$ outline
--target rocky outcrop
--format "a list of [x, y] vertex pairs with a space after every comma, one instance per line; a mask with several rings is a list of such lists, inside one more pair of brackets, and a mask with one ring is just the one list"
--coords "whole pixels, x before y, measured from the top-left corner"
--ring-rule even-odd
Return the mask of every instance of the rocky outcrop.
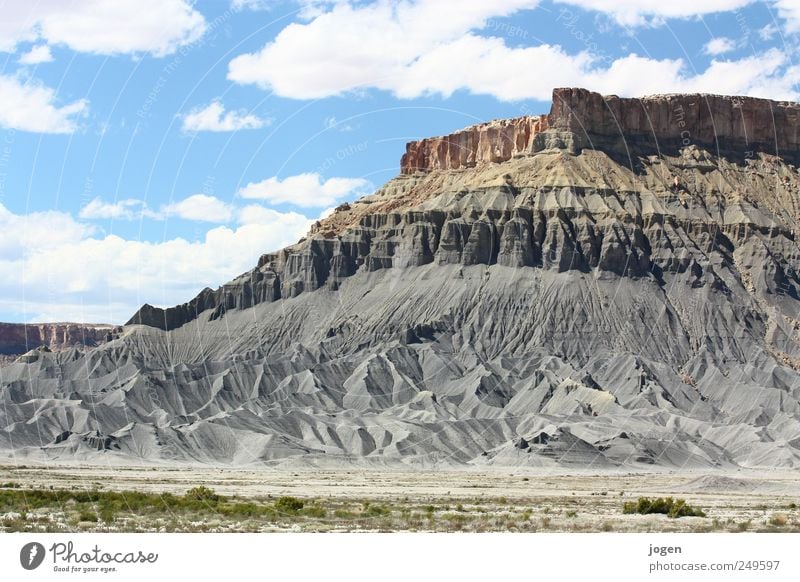
[[[582, 89], [554, 89], [552, 106], [548, 119], [548, 126], [554, 132], [562, 132], [572, 136], [574, 147], [598, 149], [626, 154], [674, 153], [680, 148], [695, 145], [742, 163], [760, 152], [776, 155], [795, 163], [800, 159], [800, 104], [747, 97], [694, 94], [657, 95], [635, 99], [605, 96]], [[541, 145], [547, 144], [547, 140], [540, 138]]]
[[110, 339], [122, 329], [118, 326], [98, 324], [56, 323], [30, 324], [0, 323], [0, 354], [7, 355], [14, 355], [23, 354], [37, 347], [45, 346], [54, 351], [76, 346], [95, 346]]
[[622, 159], [661, 152], [675, 154], [680, 148], [695, 145], [743, 162], [761, 152], [781, 156], [794, 163], [800, 162], [800, 104], [763, 99], [702, 94], [657, 95], [639, 98], [621, 98], [617, 96], [604, 96], [581, 88], [560, 88], [554, 90], [551, 111], [546, 115], [497, 120], [472, 126], [446, 136], [430, 138], [408, 143], [401, 161], [401, 173], [470, 168], [482, 163], [500, 163], [521, 155], [530, 155], [548, 148], [562, 148], [577, 152], [584, 148], [598, 149]]
[[408, 143], [401, 161], [401, 173], [408, 174], [417, 171], [469, 168], [483, 162], [499, 163], [508, 160], [517, 155], [533, 153], [534, 136], [548, 128], [548, 120], [546, 116], [525, 116], [518, 118], [492, 121], [472, 126], [447, 136], [431, 138]]

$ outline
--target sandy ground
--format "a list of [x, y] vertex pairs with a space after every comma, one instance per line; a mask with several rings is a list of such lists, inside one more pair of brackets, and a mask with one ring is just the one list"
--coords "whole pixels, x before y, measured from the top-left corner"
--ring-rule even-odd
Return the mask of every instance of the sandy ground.
[[[0, 485], [11, 482], [23, 488], [54, 489], [92, 489], [182, 494], [196, 485], [205, 485], [220, 494], [263, 501], [289, 495], [331, 507], [354, 507], [365, 502], [382, 505], [407, 518], [417, 512], [429, 511], [428, 520], [369, 520], [351, 524], [331, 519], [291, 524], [294, 531], [355, 530], [422, 530], [449, 531], [452, 519], [460, 531], [739, 531], [800, 531], [800, 471], [741, 471], [722, 473], [684, 472], [626, 473], [548, 473], [529, 471], [462, 472], [452, 471], [300, 470], [238, 469], [203, 467], [192, 468], [0, 465]], [[644, 497], [674, 496], [704, 510], [708, 517], [671, 519], [661, 515], [623, 515], [622, 503]], [[270, 531], [283, 529], [272, 524], [249, 524], [244, 530]], [[148, 529], [159, 531], [158, 523]]]

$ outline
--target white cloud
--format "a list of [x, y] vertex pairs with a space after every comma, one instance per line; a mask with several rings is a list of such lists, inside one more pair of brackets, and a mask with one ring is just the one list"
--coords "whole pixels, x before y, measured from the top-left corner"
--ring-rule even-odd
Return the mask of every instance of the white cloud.
[[348, 123], [338, 121], [335, 116], [331, 116], [325, 118], [323, 122], [324, 128], [330, 130], [334, 129], [341, 132], [350, 132], [354, 130], [354, 127]]
[[[486, 28], [488, 17], [498, 17], [536, 4], [532, 1], [493, 3], [470, 0], [463, 3], [464, 9], [450, 19], [443, 4], [434, 0], [419, 0], [412, 2], [359, 5], [339, 4], [305, 24], [290, 24], [258, 52], [235, 57], [229, 64], [228, 77], [235, 82], [255, 84], [287, 98], [316, 99], [372, 88], [391, 92], [397, 97], [410, 99], [428, 95], [448, 96], [461, 90], [509, 101], [526, 99], [549, 100], [553, 86], [576, 86], [623, 95], [693, 91], [721, 92], [717, 79], [732, 93], [786, 99], [797, 99], [797, 77], [786, 53], [771, 51], [735, 61], [715, 61], [699, 72], [683, 59], [656, 59], [632, 54], [616, 59], [584, 51], [571, 55], [558, 46], [543, 44], [527, 47], [509, 47], [502, 38], [480, 36], [469, 31]], [[713, 0], [709, 2], [623, 0], [622, 4], [603, 0], [577, 1], [573, 3], [615, 14], [675, 17], [737, 8], [746, 4], [746, 0]], [[730, 78], [720, 78], [719, 71], [730, 71]], [[759, 66], [759, 57], [769, 66]]]
[[54, 90], [34, 81], [22, 82], [16, 77], [0, 75], [0, 126], [28, 132], [65, 134], [74, 132], [77, 128], [77, 119], [86, 114], [88, 109], [88, 102], [83, 99], [61, 106], [57, 106]]
[[216, 197], [204, 194], [195, 194], [175, 203], [170, 204], [162, 207], [160, 213], [164, 216], [176, 216], [185, 220], [211, 222], [221, 223], [230, 221], [233, 215], [232, 207]]
[[248, 129], [257, 129], [268, 125], [269, 121], [248, 113], [244, 110], [226, 112], [223, 104], [216, 100], [206, 106], [193, 109], [183, 117], [182, 131], [187, 132], [209, 131], [214, 132], [227, 132]]
[[778, 11], [780, 17], [784, 19], [786, 31], [790, 33], [800, 33], [800, 3], [796, 0], [773, 0], [774, 4]]
[[754, 0], [654, 0], [556, 0], [558, 3], [587, 10], [592, 10], [602, 12], [611, 16], [619, 23], [625, 26], [639, 26], [647, 24], [659, 24], [666, 19], [683, 18], [683, 19], [739, 9], [753, 2]]
[[228, 79], [241, 83], [252, 83], [275, 91], [278, 95], [306, 99], [325, 97], [360, 88], [375, 87], [391, 90], [396, 87], [399, 75], [417, 59], [439, 46], [454, 41], [471, 29], [483, 27], [489, 18], [509, 15], [523, 8], [535, 7], [539, 0], [507, 0], [501, 4], [481, 0], [462, 0], [455, 11], [450, 3], [437, 0], [418, 0], [414, 2], [384, 2], [355, 6], [345, 3], [338, 3], [306, 24], [293, 23], [282, 30], [273, 41], [256, 53], [240, 55], [229, 63]]
[[57, 211], [36, 212], [25, 215], [17, 215], [9, 211], [4, 205], [0, 203], [0, 260], [6, 260], [23, 255], [28, 249], [38, 249], [43, 252], [54, 250], [73, 241], [88, 237], [95, 232], [95, 227], [76, 222], [68, 214]]
[[160, 57], [201, 38], [207, 27], [205, 20], [188, 0], [85, 0], [78, 2], [66, 2], [62, 0], [39, 0], [35, 2], [6, 2], [3, 6], [3, 17], [0, 21], [0, 51], [12, 52], [19, 43], [41, 39], [50, 44], [63, 44], [76, 51], [107, 55], [131, 53], [149, 53]]
[[321, 207], [328, 206], [345, 197], [354, 197], [362, 195], [372, 186], [367, 180], [360, 178], [346, 178], [338, 177], [330, 178], [324, 181], [318, 173], [303, 173], [280, 180], [275, 176], [256, 183], [251, 183], [239, 190], [238, 195], [247, 199], [254, 199], [265, 200], [276, 204], [287, 203], [302, 207]]
[[268, 225], [272, 225], [279, 223], [293, 232], [300, 232], [305, 233], [314, 221], [301, 214], [294, 212], [281, 212], [256, 204], [251, 204], [241, 208], [238, 212], [238, 220], [240, 224], [247, 225], [253, 224]]
[[129, 240], [113, 235], [98, 238], [95, 228], [77, 221], [66, 213], [55, 211], [17, 216], [0, 204], [0, 298], [0, 309], [6, 312], [26, 313], [31, 320], [69, 320], [125, 322], [143, 302], [170, 306], [187, 301], [205, 286], [216, 286], [253, 267], [261, 254], [295, 242], [308, 231], [312, 220], [295, 213], [282, 213], [253, 206], [243, 211], [241, 224], [236, 227], [220, 226], [209, 229], [201, 240], [193, 241], [177, 238], [154, 242]]
[[736, 48], [736, 44], [732, 39], [725, 37], [718, 37], [709, 41], [704, 47], [704, 52], [709, 55], [716, 56], [730, 52]]
[[190, 221], [220, 223], [230, 222], [234, 215], [234, 207], [213, 196], [205, 194], [195, 194], [176, 202], [161, 206], [157, 211], [150, 209], [144, 201], [137, 199], [127, 199], [110, 203], [96, 197], [79, 210], [79, 218], [86, 219], [136, 220], [143, 218], [149, 218], [159, 220], [175, 217]]
[[231, 7], [235, 10], [252, 10], [256, 11], [261, 10], [266, 10], [270, 8], [270, 0], [232, 0]]
[[758, 34], [762, 41], [768, 41], [772, 39], [779, 31], [778, 27], [773, 24], [769, 24], [758, 30]]
[[147, 208], [143, 201], [135, 199], [127, 199], [110, 203], [104, 202], [101, 198], [96, 197], [84, 206], [79, 213], [79, 217], [85, 219], [100, 219], [131, 220], [147, 216]]
[[38, 45], [33, 47], [32, 47], [30, 51], [20, 56], [19, 60], [20, 64], [27, 65], [33, 65], [51, 62], [53, 61], [53, 57], [49, 45]]

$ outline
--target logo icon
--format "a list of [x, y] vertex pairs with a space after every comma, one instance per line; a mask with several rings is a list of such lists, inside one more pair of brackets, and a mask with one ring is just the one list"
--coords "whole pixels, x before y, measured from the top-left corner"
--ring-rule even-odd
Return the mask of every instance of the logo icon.
[[39, 567], [45, 558], [45, 549], [43, 545], [37, 542], [30, 542], [23, 546], [20, 552], [20, 562], [23, 568], [27, 570], [33, 570]]

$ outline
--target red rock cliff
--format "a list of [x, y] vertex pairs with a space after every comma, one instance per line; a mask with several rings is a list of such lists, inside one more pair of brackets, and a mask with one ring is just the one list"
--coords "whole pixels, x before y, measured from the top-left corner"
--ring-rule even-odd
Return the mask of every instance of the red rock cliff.
[[528, 116], [479, 124], [443, 137], [436, 137], [408, 143], [401, 164], [401, 173], [408, 174], [418, 170], [457, 169], [485, 163], [506, 161], [517, 155], [531, 154], [546, 147], [593, 148], [624, 154], [650, 153], [693, 145], [709, 148], [717, 153], [743, 159], [761, 151], [782, 156], [796, 162], [800, 156], [800, 104], [747, 97], [737, 97], [701, 94], [659, 95], [640, 98], [605, 96], [584, 89], [563, 88], [554, 90], [551, 111], [547, 116]]
[[547, 128], [547, 118], [543, 116], [527, 116], [519, 118], [493, 121], [469, 127], [447, 136], [430, 138], [408, 143], [401, 162], [401, 173], [408, 174], [418, 170], [451, 169], [471, 167], [483, 162], [501, 162], [523, 153], [532, 153], [533, 137]]
[[0, 354], [12, 355], [21, 354], [43, 345], [55, 351], [75, 345], [82, 345], [91, 346], [106, 341], [110, 335], [120, 328], [110, 325], [103, 325], [68, 323], [21, 324], [11, 323], [0, 323]]

